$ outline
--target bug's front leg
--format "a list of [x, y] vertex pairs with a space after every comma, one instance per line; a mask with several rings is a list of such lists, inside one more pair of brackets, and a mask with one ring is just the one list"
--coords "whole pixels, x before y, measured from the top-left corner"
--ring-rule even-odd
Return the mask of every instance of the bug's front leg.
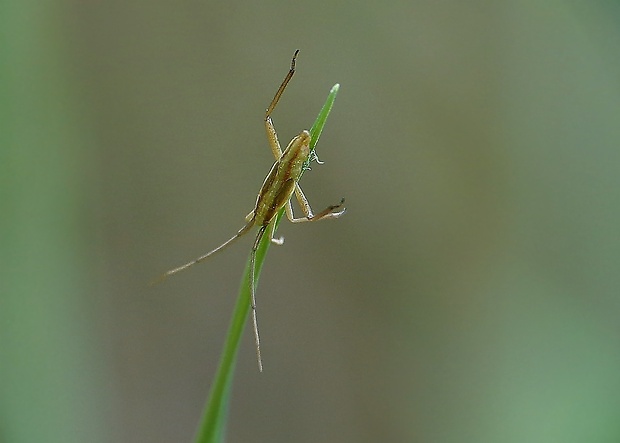
[[286, 88], [286, 87], [293, 76], [295, 72], [295, 68], [296, 58], [300, 50], [296, 50], [291, 61], [291, 65], [289, 71], [280, 86], [266, 111], [265, 118], [265, 125], [268, 141], [273, 154], [276, 160], [279, 160], [282, 155], [282, 151], [278, 139], [277, 134], [272, 121], [271, 115], [279, 101], [281, 96]]
[[278, 160], [282, 157], [282, 151], [279, 142], [276, 131], [270, 116], [265, 118], [265, 125], [268, 142], [273, 154], [275, 159]]
[[342, 207], [345, 201], [344, 197], [339, 204], [329, 206], [317, 214], [313, 214], [312, 209], [306, 197], [298, 184], [295, 185], [295, 194], [301, 208], [304, 213], [305, 217], [295, 218], [292, 207], [291, 201], [289, 200], [286, 205], [286, 211], [287, 217], [292, 223], [297, 223], [327, 219], [338, 218], [346, 212], [345, 208], [336, 212], [333, 211]]

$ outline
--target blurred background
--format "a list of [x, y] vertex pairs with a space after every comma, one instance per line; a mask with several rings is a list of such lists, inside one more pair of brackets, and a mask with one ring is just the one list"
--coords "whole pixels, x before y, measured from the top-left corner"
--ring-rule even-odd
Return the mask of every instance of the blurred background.
[[325, 164], [304, 175], [301, 185], [316, 210], [346, 197], [348, 214], [340, 220], [279, 227], [286, 245], [271, 248], [257, 292], [265, 371], [259, 375], [250, 327], [239, 355], [227, 434], [230, 442], [616, 442], [620, 440], [620, 234], [620, 82], [620, 7], [614, 1], [474, 2], [447, 1], [341, 2], [76, 1], [36, 2], [5, 0], [0, 7], [0, 442], [191, 442], [221, 351], [251, 239], [245, 238], [217, 257], [153, 288], [150, 279], [219, 245], [242, 226], [272, 161], [263, 126], [264, 111], [287, 71], [294, 50], [300, 48], [296, 74], [273, 116], [282, 144], [312, 123], [334, 82], [342, 86], [317, 150]]

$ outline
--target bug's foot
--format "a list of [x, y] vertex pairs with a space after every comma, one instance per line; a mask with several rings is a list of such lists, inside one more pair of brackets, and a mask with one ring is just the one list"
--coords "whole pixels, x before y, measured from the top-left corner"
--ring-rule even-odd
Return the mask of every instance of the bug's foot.
[[283, 245], [284, 241], [284, 237], [280, 236], [282, 237], [276, 238], [270, 238], [271, 242], [277, 245]]
[[333, 211], [340, 208], [344, 205], [345, 199], [343, 196], [339, 204], [330, 206], [330, 213], [331, 213], [330, 217], [337, 218], [344, 214], [346, 212], [346, 208], [342, 208], [342, 210], [335, 212], [331, 212]]
[[346, 210], [344, 207], [342, 210], [334, 212], [336, 210], [342, 207], [344, 203], [344, 197], [339, 204], [335, 205], [331, 205], [326, 208], [318, 214], [309, 216], [307, 218], [308, 221], [314, 221], [318, 220], [327, 219], [338, 218], [346, 212]]

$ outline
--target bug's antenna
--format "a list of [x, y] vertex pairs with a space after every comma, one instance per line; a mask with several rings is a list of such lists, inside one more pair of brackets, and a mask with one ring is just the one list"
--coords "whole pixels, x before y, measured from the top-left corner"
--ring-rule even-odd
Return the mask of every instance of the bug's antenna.
[[256, 253], [259, 244], [268, 226], [269, 225], [263, 225], [259, 230], [252, 249], [250, 265], [250, 285], [251, 303], [255, 340], [256, 344], [257, 360], [260, 372], [264, 371], [263, 370], [260, 348], [260, 340], [257, 322], [257, 320], [255, 290], [255, 269]]
[[203, 261], [225, 248], [238, 239], [250, 230], [254, 224], [255, 219], [252, 217], [245, 226], [244, 226], [232, 237], [218, 247], [203, 255], [179, 267], [169, 270], [151, 282], [151, 285], [155, 285], [163, 282], [170, 276], [175, 274]]

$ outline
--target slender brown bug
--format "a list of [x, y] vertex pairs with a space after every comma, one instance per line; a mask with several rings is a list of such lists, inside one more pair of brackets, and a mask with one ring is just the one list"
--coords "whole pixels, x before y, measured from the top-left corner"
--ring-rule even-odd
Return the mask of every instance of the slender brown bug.
[[[258, 195], [254, 209], [246, 217], [246, 224], [231, 238], [213, 250], [181, 266], [165, 272], [155, 283], [158, 283], [175, 274], [205, 260], [228, 246], [246, 233], [255, 225], [259, 227], [251, 252], [250, 269], [250, 288], [253, 323], [259, 369], [262, 373], [262, 362], [260, 348], [260, 341], [257, 323], [255, 291], [255, 263], [258, 246], [269, 226], [279, 211], [284, 207], [287, 217], [291, 222], [296, 223], [338, 218], [345, 213], [345, 209], [338, 210], [344, 205], [344, 197], [338, 204], [329, 206], [317, 214], [313, 213], [309, 203], [298, 183], [303, 173], [312, 159], [318, 160], [310, 148], [311, 137], [309, 131], [303, 130], [291, 140], [286, 149], [282, 152], [271, 116], [281, 96], [295, 72], [295, 64], [299, 50], [296, 50], [292, 59], [290, 69], [266, 111], [264, 121], [269, 145], [276, 160], [264, 181]], [[291, 201], [294, 193], [305, 217], [294, 218]], [[272, 223], [269, 234], [270, 241], [279, 245], [283, 244], [284, 238], [274, 239], [275, 223]]]

